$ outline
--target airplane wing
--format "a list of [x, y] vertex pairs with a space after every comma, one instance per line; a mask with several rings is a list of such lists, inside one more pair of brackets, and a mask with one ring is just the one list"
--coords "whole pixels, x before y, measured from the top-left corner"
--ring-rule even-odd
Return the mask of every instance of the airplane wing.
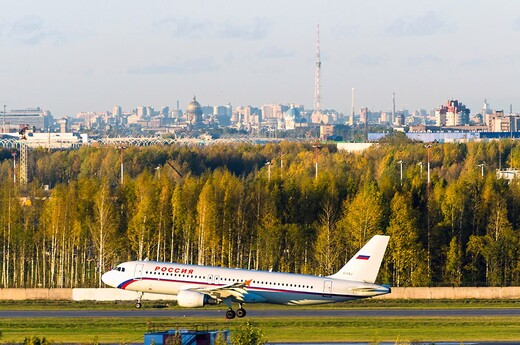
[[231, 297], [239, 301], [244, 301], [244, 295], [247, 294], [247, 288], [250, 284], [252, 280], [248, 280], [244, 282], [239, 282], [231, 284], [209, 288], [196, 288], [192, 290], [194, 290], [208, 295], [215, 299], [221, 301], [227, 298]]

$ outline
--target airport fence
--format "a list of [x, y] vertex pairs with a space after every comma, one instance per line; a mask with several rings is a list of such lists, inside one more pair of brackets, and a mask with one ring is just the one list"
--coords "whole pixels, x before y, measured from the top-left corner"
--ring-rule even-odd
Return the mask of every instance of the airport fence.
[[[75, 289], [59, 288], [48, 289], [40, 288], [24, 289], [6, 288], [0, 290], [0, 300], [59, 300], [82, 301], [90, 300], [93, 301], [111, 301], [118, 300], [125, 301], [135, 300], [137, 295], [136, 292], [110, 288], [73, 288]], [[520, 287], [417, 287], [413, 288], [409, 287], [402, 288], [394, 287], [391, 294], [380, 296], [375, 298], [382, 299], [494, 299], [520, 299]], [[145, 293], [142, 300], [176, 300], [175, 296], [169, 295], [153, 294]]]

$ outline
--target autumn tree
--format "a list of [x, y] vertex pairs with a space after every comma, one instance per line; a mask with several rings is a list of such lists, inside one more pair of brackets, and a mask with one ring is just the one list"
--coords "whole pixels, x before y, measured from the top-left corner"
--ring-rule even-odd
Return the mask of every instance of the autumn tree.
[[340, 237], [337, 233], [336, 224], [338, 216], [336, 208], [333, 201], [329, 198], [323, 202], [322, 208], [322, 212], [319, 218], [318, 231], [315, 247], [315, 251], [316, 259], [320, 264], [321, 269], [319, 274], [328, 275], [334, 274], [337, 268], [337, 264], [341, 251], [341, 247], [339, 243]]
[[374, 235], [383, 233], [383, 211], [382, 198], [376, 185], [369, 181], [365, 181], [361, 188], [351, 200], [345, 199], [343, 206], [343, 212], [341, 217], [338, 221], [338, 227], [340, 232], [341, 240], [346, 244], [345, 255], [345, 262]]
[[106, 262], [107, 256], [113, 255], [113, 246], [111, 246], [111, 242], [115, 240], [117, 225], [116, 213], [113, 204], [113, 199], [107, 182], [105, 180], [101, 185], [95, 196], [94, 203], [94, 217], [89, 223], [89, 229], [96, 246], [96, 252], [98, 259], [98, 287], [102, 287], [101, 276], [107, 269]]
[[396, 193], [391, 203], [391, 216], [389, 225], [386, 232], [390, 236], [389, 249], [393, 270], [393, 281], [396, 286], [420, 286], [427, 281], [427, 263], [425, 254], [418, 242], [418, 229], [414, 212], [411, 206], [409, 195], [404, 195], [400, 193]]
[[132, 248], [136, 254], [138, 261], [150, 256], [153, 240], [157, 226], [157, 211], [158, 197], [157, 188], [155, 188], [151, 174], [146, 172], [138, 176], [134, 183], [134, 191], [137, 200], [136, 204], [136, 208], [130, 221], [128, 227], [128, 235]]
[[462, 269], [463, 259], [462, 250], [458, 241], [457, 237], [453, 237], [450, 243], [446, 258], [446, 262], [444, 274], [445, 276], [444, 281], [449, 284], [456, 287], [461, 286], [462, 282]]

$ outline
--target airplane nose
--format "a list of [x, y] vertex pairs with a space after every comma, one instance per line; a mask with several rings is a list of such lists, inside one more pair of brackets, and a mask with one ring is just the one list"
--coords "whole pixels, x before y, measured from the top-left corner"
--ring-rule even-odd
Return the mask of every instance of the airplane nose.
[[112, 286], [110, 287], [115, 287], [114, 271], [109, 271], [105, 273], [104, 273], [101, 278], [103, 282], [107, 285]]

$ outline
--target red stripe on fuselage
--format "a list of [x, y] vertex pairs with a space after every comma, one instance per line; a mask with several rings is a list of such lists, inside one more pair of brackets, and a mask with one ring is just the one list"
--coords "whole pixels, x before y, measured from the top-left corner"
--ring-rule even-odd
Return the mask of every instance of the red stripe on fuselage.
[[132, 283], [136, 281], [133, 279], [129, 279], [131, 280], [128, 280], [119, 285], [118, 288], [122, 289], [126, 289], [126, 287], [130, 285]]
[[[355, 298], [359, 298], [359, 296], [344, 294], [331, 293], [319, 291], [311, 291], [291, 290], [267, 287], [248, 287], [247, 290], [253, 292], [257, 291], [262, 292], [290, 293], [312, 295], [323, 295], [339, 297]], [[118, 288], [125, 289], [131, 284], [142, 280], [146, 280], [159, 282], [176, 283], [197, 285], [197, 287], [206, 286], [219, 286], [224, 287], [225, 285], [220, 284], [216, 284], [204, 282], [199, 282], [179, 280], [162, 279], [142, 277], [141, 279], [131, 279], [119, 285]]]

